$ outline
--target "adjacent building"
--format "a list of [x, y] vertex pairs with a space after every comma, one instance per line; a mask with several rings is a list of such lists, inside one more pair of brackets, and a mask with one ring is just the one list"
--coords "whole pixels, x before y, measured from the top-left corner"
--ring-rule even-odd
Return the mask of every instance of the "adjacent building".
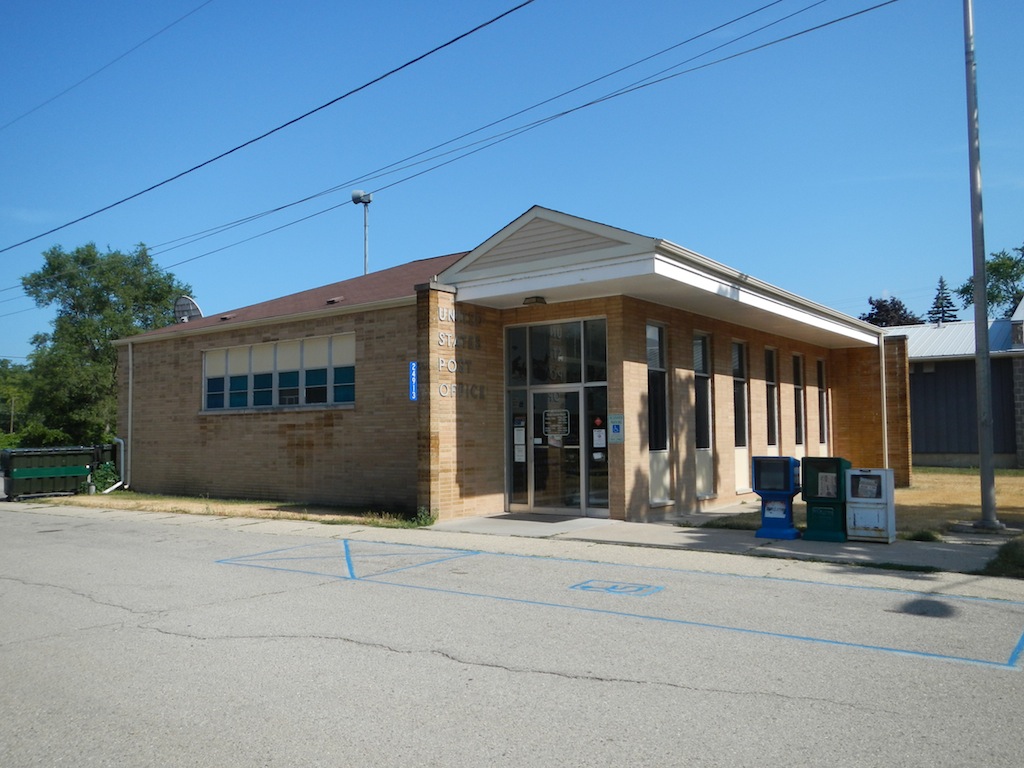
[[[950, 322], [886, 328], [887, 338], [906, 337], [910, 367], [910, 399], [913, 463], [922, 466], [977, 467], [979, 458], [975, 355], [976, 351], [975, 321]], [[991, 368], [994, 464], [1004, 468], [1024, 468], [1024, 305], [1022, 301], [1010, 318], [987, 321]]]
[[839, 455], [861, 467], [893, 467], [900, 485], [910, 483], [910, 438], [906, 339], [885, 339], [882, 331], [671, 243], [536, 206], [469, 252], [431, 258], [123, 339], [119, 343], [120, 425], [127, 445], [127, 482], [139, 491], [273, 499], [391, 509], [426, 509], [442, 518], [524, 511], [647, 521], [751, 499], [750, 459], [760, 455]]

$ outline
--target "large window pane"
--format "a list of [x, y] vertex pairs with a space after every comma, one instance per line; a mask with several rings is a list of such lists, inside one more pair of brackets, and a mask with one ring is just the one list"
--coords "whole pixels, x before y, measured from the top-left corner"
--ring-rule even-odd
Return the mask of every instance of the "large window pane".
[[241, 375], [239, 376], [231, 376], [229, 384], [229, 407], [233, 408], [248, 407], [248, 375]]
[[278, 405], [297, 405], [299, 402], [299, 372], [297, 371], [284, 371], [278, 373]]
[[803, 372], [802, 358], [794, 354], [793, 359], [794, 410], [794, 436], [796, 445], [803, 445], [805, 436], [805, 410]]
[[648, 408], [649, 450], [654, 451], [667, 450], [667, 376], [664, 360], [664, 331], [662, 327], [649, 324], [646, 329], [646, 353], [648, 368]]
[[607, 324], [605, 320], [589, 320], [584, 323], [585, 357], [586, 382], [602, 382], [607, 381]]
[[327, 402], [327, 372], [326, 368], [321, 368], [305, 371], [305, 404], [319, 404]]
[[353, 403], [355, 400], [355, 385], [354, 366], [334, 367], [333, 398], [333, 402], [338, 403]]
[[766, 408], [767, 426], [767, 444], [771, 446], [778, 446], [778, 420], [779, 406], [778, 385], [776, 367], [776, 351], [772, 349], [765, 349]]
[[208, 409], [219, 409], [224, 407], [225, 401], [224, 393], [225, 391], [225, 379], [223, 376], [207, 378], [207, 388], [206, 403], [205, 407]]
[[712, 391], [710, 372], [710, 340], [707, 335], [694, 335], [693, 346], [695, 381], [695, 444], [697, 449], [710, 449], [712, 442], [712, 413], [711, 409]]
[[748, 438], [748, 423], [746, 364], [746, 345], [740, 342], [733, 342], [732, 347], [732, 364], [734, 399], [734, 447], [746, 447]]
[[508, 328], [506, 335], [506, 369], [507, 383], [511, 386], [521, 386], [527, 383], [528, 373], [527, 328], [523, 327]]
[[531, 383], [535, 385], [577, 383], [581, 382], [581, 330], [579, 322], [532, 326], [529, 331], [531, 366]]

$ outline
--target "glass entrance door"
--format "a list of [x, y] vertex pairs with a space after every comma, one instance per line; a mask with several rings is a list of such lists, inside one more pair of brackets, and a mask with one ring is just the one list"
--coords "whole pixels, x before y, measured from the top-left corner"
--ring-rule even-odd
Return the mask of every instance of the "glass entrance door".
[[580, 443], [580, 391], [560, 391], [533, 392], [532, 436], [533, 508], [545, 510], [564, 510], [579, 514], [581, 508], [582, 486]]
[[508, 327], [505, 338], [506, 416], [506, 471], [507, 509], [513, 512], [538, 512], [609, 517], [606, 322], [603, 318]]

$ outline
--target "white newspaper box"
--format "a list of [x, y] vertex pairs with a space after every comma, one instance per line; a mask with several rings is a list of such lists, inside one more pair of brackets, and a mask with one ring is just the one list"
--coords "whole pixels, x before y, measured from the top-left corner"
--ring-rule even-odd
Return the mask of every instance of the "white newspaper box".
[[895, 537], [894, 473], [892, 469], [849, 469], [847, 473], [846, 496], [847, 540], [894, 542]]

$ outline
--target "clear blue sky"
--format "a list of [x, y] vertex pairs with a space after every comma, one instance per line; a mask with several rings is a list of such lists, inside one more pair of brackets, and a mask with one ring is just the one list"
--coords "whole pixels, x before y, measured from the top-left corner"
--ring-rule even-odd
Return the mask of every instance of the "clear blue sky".
[[[364, 175], [614, 71], [761, 7], [770, 0], [684, 1], [539, 0], [396, 75], [194, 173], [105, 213], [0, 254], [0, 288], [10, 288], [41, 264], [41, 252], [58, 243], [68, 250], [87, 242], [124, 251], [145, 242], [159, 263], [193, 286], [194, 299], [210, 314], [362, 274], [362, 208], [349, 202], [354, 188], [376, 191], [370, 209], [370, 270], [472, 248], [535, 204], [677, 243], [788, 290], [855, 316], [868, 310], [867, 297], [897, 296], [919, 314], [928, 311], [940, 274], [954, 287], [971, 273], [971, 256], [962, 0], [905, 0], [839, 24], [579, 111], [435, 170], [384, 188], [440, 161], [372, 180]], [[383, 0], [367, 3], [315, 0], [164, 0], [158, 4], [129, 0], [6, 0], [0, 32], [0, 210], [0, 249], [40, 234], [190, 168], [342, 95], [516, 5], [516, 0]], [[1019, 0], [974, 0], [987, 253], [1024, 243], [1024, 58], [1020, 54], [1024, 6]], [[785, 0], [766, 10], [478, 135], [484, 137], [572, 108], [661, 71], [810, 5], [814, 0]], [[47, 330], [53, 313], [38, 309], [18, 290], [0, 291], [0, 356], [24, 363], [33, 333]], [[872, 6], [879, 0], [830, 0], [672, 72], [710, 61]], [[337, 192], [176, 250], [162, 244], [334, 188]], [[338, 209], [217, 253], [196, 257], [332, 206]], [[113, 61], [189, 12], [195, 12], [117, 61]], [[102, 71], [53, 101], [39, 105], [103, 67]]]

